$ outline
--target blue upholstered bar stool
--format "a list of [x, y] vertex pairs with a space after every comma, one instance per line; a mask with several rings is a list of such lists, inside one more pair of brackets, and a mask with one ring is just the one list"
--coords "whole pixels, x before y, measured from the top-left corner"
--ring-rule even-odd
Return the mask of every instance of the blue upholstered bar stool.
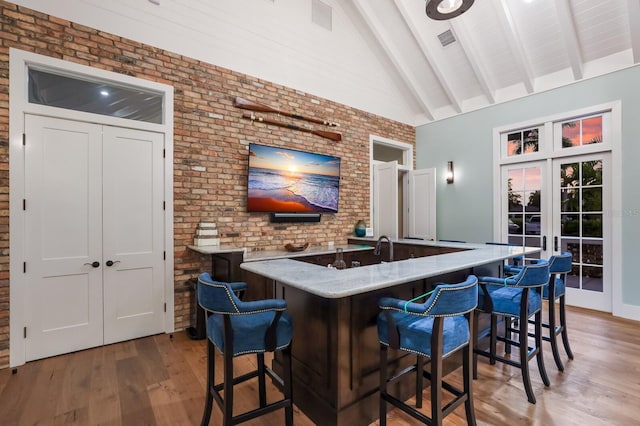
[[[543, 299], [548, 301], [548, 307], [547, 322], [542, 321], [542, 327], [549, 330], [548, 335], [543, 335], [543, 340], [550, 342], [554, 359], [558, 370], [564, 371], [564, 366], [559, 353], [557, 340], [557, 336], [561, 335], [564, 347], [569, 359], [574, 359], [568, 338], [566, 322], [565, 299], [566, 280], [568, 274], [572, 269], [572, 254], [568, 252], [564, 252], [550, 257], [548, 261], [551, 275], [548, 285], [542, 288], [542, 295]], [[517, 273], [520, 269], [512, 267], [506, 271]], [[556, 316], [556, 301], [558, 304], [559, 322]]]
[[[443, 418], [464, 402], [467, 422], [470, 426], [476, 424], [473, 402], [472, 385], [472, 364], [473, 342], [470, 337], [474, 319], [473, 312], [478, 302], [477, 278], [471, 274], [464, 282], [457, 284], [438, 284], [425, 303], [414, 303], [413, 300], [407, 301], [391, 298], [380, 299], [379, 305], [382, 311], [378, 316], [377, 324], [380, 347], [380, 426], [386, 425], [386, 404], [390, 403], [425, 424], [434, 425], [442, 425]], [[406, 374], [416, 371], [416, 407], [420, 408], [422, 404], [422, 383], [423, 377], [430, 381], [431, 403], [431, 418], [388, 393], [387, 386]], [[462, 349], [463, 359], [463, 391], [444, 381], [442, 377], [442, 360]], [[416, 364], [389, 378], [387, 374], [388, 347], [418, 355]], [[442, 388], [454, 395], [454, 399], [443, 407]], [[424, 358], [430, 360], [430, 372], [424, 371]]]
[[[542, 350], [542, 304], [540, 292], [534, 290], [539, 289], [548, 284], [550, 276], [549, 262], [542, 260], [535, 264], [522, 266], [516, 275], [501, 277], [479, 277], [478, 311], [490, 313], [489, 346], [489, 351], [480, 350], [477, 346], [479, 335], [477, 327], [474, 331], [474, 341], [476, 345], [474, 357], [474, 378], [477, 377], [477, 355], [488, 356], [491, 365], [498, 361], [520, 368], [527, 397], [529, 402], [535, 404], [536, 400], [531, 384], [528, 363], [531, 358], [536, 357], [539, 371], [545, 386], [549, 386], [550, 382], [546, 372]], [[497, 319], [500, 315], [511, 325], [511, 319], [516, 319], [518, 323], [518, 329], [514, 330], [518, 336], [517, 341], [511, 339], [511, 335], [497, 336]], [[519, 360], [515, 360], [495, 354], [498, 340], [504, 342], [506, 346], [513, 345], [519, 347]], [[528, 340], [529, 334], [528, 328], [529, 320], [533, 317], [534, 330], [532, 334], [535, 344], [530, 348]]]
[[[207, 336], [208, 340], [207, 361], [207, 389], [205, 407], [202, 419], [202, 425], [209, 425], [214, 398], [221, 408], [224, 426], [235, 425], [281, 408], [285, 408], [285, 424], [289, 426], [293, 425], [292, 380], [291, 357], [292, 323], [291, 317], [286, 311], [286, 301], [279, 299], [243, 302], [233, 293], [247, 287], [246, 283], [227, 283], [214, 281], [207, 272], [199, 275], [198, 288], [198, 298], [200, 304], [207, 313]], [[234, 385], [258, 377], [259, 408], [233, 416]], [[257, 369], [239, 377], [233, 378], [233, 359], [238, 355], [257, 354]], [[264, 364], [264, 352], [282, 351], [283, 358], [283, 379]], [[266, 397], [265, 374], [272, 378], [283, 390], [284, 398], [276, 402], [267, 404]], [[223, 383], [215, 384], [215, 347], [223, 354], [224, 366], [224, 378]], [[224, 398], [219, 394], [222, 389]]]

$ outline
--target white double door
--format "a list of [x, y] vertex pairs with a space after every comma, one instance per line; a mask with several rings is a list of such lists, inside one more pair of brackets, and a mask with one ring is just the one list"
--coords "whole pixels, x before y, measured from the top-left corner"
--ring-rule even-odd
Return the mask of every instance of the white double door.
[[377, 237], [385, 235], [393, 239], [408, 237], [421, 238], [427, 240], [436, 240], [436, 194], [435, 169], [411, 170], [400, 170], [396, 161], [373, 164], [373, 213], [374, 232]]
[[162, 332], [165, 302], [163, 266], [164, 260], [163, 154], [164, 136], [156, 133], [39, 116], [27, 115], [25, 119], [25, 272], [26, 276], [25, 325], [25, 355], [27, 361]]

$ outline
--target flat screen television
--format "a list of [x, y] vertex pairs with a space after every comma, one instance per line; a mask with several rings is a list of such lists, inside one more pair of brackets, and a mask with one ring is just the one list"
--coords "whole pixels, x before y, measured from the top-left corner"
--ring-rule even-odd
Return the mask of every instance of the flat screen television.
[[334, 213], [338, 212], [340, 168], [340, 157], [283, 148], [251, 143], [249, 147], [247, 212], [294, 213]]

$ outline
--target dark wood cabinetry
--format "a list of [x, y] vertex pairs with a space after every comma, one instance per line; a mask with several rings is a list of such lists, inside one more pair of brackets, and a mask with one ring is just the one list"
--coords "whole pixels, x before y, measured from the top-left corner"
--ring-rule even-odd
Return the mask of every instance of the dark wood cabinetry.
[[[285, 299], [294, 323], [294, 337], [292, 347], [295, 404], [318, 425], [367, 425], [378, 418], [379, 354], [376, 319], [379, 312], [378, 300], [386, 295], [409, 300], [431, 289], [436, 281], [446, 281], [455, 282], [464, 280], [471, 271], [460, 271], [442, 276], [411, 282], [380, 290], [336, 299], [324, 298], [245, 271], [245, 279], [253, 286], [263, 289], [272, 288], [272, 297]], [[416, 359], [392, 350], [390, 354], [394, 368], [404, 368]], [[415, 392], [413, 381], [401, 381], [396, 384], [395, 392], [408, 398]], [[460, 362], [453, 360], [446, 366], [449, 370], [455, 368]], [[274, 358], [274, 368], [280, 370], [279, 357]], [[335, 259], [326, 254], [327, 258], [312, 259], [321, 262]]]

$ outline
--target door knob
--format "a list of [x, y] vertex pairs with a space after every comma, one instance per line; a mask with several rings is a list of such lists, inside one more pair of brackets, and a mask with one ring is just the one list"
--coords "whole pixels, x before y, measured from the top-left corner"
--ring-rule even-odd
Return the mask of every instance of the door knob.
[[98, 268], [100, 265], [101, 264], [97, 261], [95, 261], [91, 263], [84, 263], [84, 265], [92, 266], [94, 268]]
[[107, 266], [110, 267], [117, 263], [120, 263], [120, 261], [116, 261], [108, 260], [106, 263]]

